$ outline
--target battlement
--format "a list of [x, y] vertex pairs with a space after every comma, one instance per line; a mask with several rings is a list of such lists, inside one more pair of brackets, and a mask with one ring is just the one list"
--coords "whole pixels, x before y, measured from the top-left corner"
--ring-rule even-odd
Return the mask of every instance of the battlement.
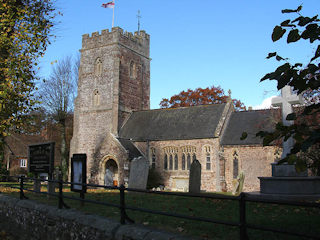
[[132, 43], [130, 44], [135, 44], [140, 46], [144, 48], [149, 48], [150, 36], [149, 34], [142, 30], [143, 31], [137, 31], [133, 33], [125, 31], [122, 28], [118, 27], [113, 27], [110, 32], [109, 29], [105, 29], [101, 31], [101, 33], [97, 32], [93, 32], [91, 35], [87, 34], [82, 35], [82, 49], [90, 48], [103, 45], [107, 43], [124, 42], [125, 44], [128, 40]]

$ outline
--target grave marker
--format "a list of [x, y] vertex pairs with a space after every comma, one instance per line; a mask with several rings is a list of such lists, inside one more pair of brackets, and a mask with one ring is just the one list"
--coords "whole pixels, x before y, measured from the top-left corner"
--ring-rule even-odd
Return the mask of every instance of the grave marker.
[[149, 163], [144, 157], [140, 156], [141, 157], [135, 158], [131, 161], [130, 167], [129, 182], [129, 188], [143, 189], [144, 190], [146, 189], [148, 177], [149, 169]]
[[192, 193], [200, 193], [201, 181], [201, 166], [200, 162], [196, 159], [194, 159], [190, 167], [189, 178], [189, 192]]

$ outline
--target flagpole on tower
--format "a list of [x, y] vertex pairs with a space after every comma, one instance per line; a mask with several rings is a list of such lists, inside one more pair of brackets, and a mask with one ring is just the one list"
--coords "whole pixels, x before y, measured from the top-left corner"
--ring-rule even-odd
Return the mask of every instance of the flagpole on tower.
[[113, 11], [112, 24], [112, 29], [114, 26], [114, 14], [115, 4], [115, 0], [113, 0]]

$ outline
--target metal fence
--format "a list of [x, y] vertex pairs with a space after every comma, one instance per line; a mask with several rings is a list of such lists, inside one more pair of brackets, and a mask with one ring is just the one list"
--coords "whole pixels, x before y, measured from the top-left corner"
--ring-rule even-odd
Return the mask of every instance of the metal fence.
[[[319, 236], [316, 236], [282, 229], [266, 227], [265, 226], [250, 224], [246, 222], [246, 202], [253, 202], [275, 204], [307, 207], [320, 208], [320, 203], [312, 202], [301, 202], [295, 201], [263, 199], [246, 193], [242, 193], [238, 196], [232, 196], [217, 194], [195, 194], [175, 192], [154, 191], [128, 188], [126, 188], [122, 185], [119, 187], [108, 187], [103, 185], [91, 184], [82, 184], [71, 182], [64, 182], [61, 180], [48, 180], [44, 179], [28, 178], [22, 176], [18, 178], [21, 187], [11, 187], [19, 189], [21, 201], [22, 200], [27, 198], [24, 191], [26, 191], [53, 196], [58, 198], [58, 208], [70, 208], [65, 204], [64, 199], [68, 199], [95, 204], [119, 208], [120, 212], [120, 224], [133, 223], [134, 221], [128, 217], [126, 210], [130, 210], [179, 218], [204, 222], [219, 224], [237, 227], [239, 228], [239, 239], [243, 240], [248, 239], [247, 229], [252, 229], [272, 232], [313, 239], [320, 239]], [[228, 200], [238, 201], [239, 205], [239, 221], [235, 222], [229, 221], [224, 221], [216, 219], [206, 218], [166, 212], [149, 209], [126, 206], [125, 196], [126, 198], [126, 192], [137, 192], [149, 194], [154, 194], [176, 196], [198, 198]], [[84, 187], [100, 188], [118, 190], [120, 194], [120, 199], [119, 204], [110, 203], [86, 199], [84, 192], [80, 193], [80, 198], [63, 195], [63, 186], [68, 184], [81, 185]], [[25, 188], [25, 180], [42, 181], [58, 184], [58, 193], [41, 192]]]

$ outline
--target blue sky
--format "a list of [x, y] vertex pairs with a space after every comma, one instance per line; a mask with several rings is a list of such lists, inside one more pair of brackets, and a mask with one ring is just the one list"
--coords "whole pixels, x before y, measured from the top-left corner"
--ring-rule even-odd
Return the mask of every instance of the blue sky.
[[[151, 109], [158, 108], [162, 98], [167, 98], [189, 88], [194, 89], [198, 87], [221, 86], [227, 92], [229, 88], [232, 92], [232, 97], [239, 99], [247, 106], [258, 106], [265, 99], [277, 94], [276, 83], [268, 81], [260, 83], [260, 79], [267, 73], [275, 69], [279, 63], [274, 60], [267, 60], [266, 57], [269, 52], [277, 51], [281, 56], [290, 58], [293, 62], [300, 61], [306, 64], [306, 59], [312, 55], [313, 47], [306, 43], [296, 43], [288, 45], [283, 41], [272, 43], [271, 36], [273, 27], [286, 19], [291, 15], [281, 13], [281, 9], [290, 8], [294, 9], [303, 3], [302, 15], [313, 16], [319, 13], [320, 7], [319, 0], [270, 0], [266, 1], [258, 0], [200, 0], [196, 1], [186, 0], [116, 0], [115, 17], [115, 25], [120, 27], [127, 31], [132, 32], [137, 31], [137, 10], [141, 11], [141, 28], [151, 35]], [[44, 78], [48, 76], [52, 67], [50, 63], [69, 55], [75, 55], [81, 47], [81, 35], [111, 28], [112, 20], [112, 9], [101, 8], [101, 4], [109, 1], [95, 0], [56, 0], [56, 6], [63, 15], [57, 18], [54, 33], [57, 37], [48, 48], [40, 63], [40, 77]]]

